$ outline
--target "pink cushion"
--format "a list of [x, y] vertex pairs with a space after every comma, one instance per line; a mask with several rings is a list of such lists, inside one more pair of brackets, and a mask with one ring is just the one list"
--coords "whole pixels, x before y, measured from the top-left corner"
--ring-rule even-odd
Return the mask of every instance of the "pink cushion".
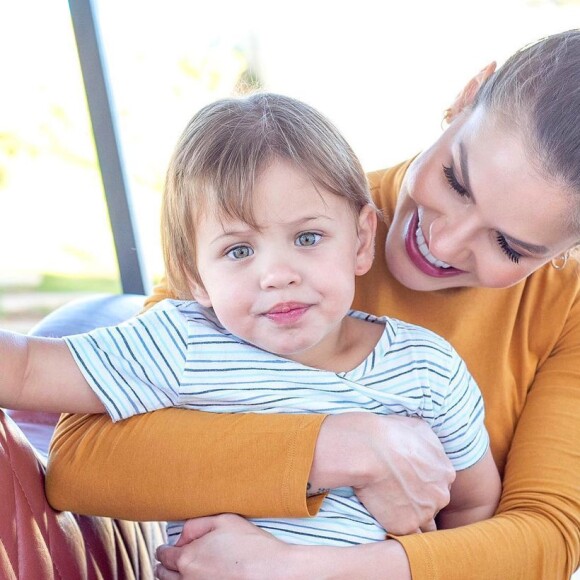
[[[31, 445], [21, 430], [7, 414], [0, 409], [0, 488], [2, 496], [0, 509], [0, 579], [43, 579], [47, 578], [78, 579], [147, 579], [153, 577], [152, 557], [155, 547], [164, 541], [163, 525], [156, 523], [137, 523], [90, 516], [81, 516], [66, 512], [56, 512], [47, 503], [44, 492], [45, 460]], [[36, 426], [42, 429], [42, 420], [50, 421], [54, 418], [38, 416]], [[52, 432], [52, 425], [46, 425], [45, 433]]]

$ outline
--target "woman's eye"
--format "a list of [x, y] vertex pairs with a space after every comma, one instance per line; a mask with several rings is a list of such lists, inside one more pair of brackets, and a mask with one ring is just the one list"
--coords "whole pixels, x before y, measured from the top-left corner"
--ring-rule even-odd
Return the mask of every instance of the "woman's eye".
[[234, 260], [241, 260], [247, 258], [252, 255], [253, 255], [254, 251], [251, 247], [245, 245], [241, 245], [233, 248], [229, 250], [225, 255]]
[[521, 257], [522, 259], [522, 254], [518, 253], [510, 246], [505, 238], [502, 234], [498, 233], [496, 235], [496, 240], [502, 251], [513, 263], [518, 264]]
[[319, 242], [322, 237], [321, 235], [313, 232], [306, 232], [299, 235], [296, 239], [296, 245], [301, 246], [314, 246]]
[[456, 191], [460, 196], [464, 197], [468, 197], [469, 193], [467, 189], [458, 181], [454, 171], [452, 167], [443, 165], [443, 171], [445, 178], [452, 189]]

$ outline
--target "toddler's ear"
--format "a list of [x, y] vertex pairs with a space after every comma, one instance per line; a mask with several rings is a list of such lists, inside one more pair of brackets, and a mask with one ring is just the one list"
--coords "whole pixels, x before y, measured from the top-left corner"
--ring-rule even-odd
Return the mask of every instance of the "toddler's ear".
[[373, 263], [375, 248], [375, 236], [377, 224], [377, 213], [374, 207], [368, 204], [362, 208], [359, 215], [358, 222], [358, 234], [359, 244], [356, 257], [355, 275], [364, 275], [369, 271]]
[[207, 308], [211, 308], [212, 306], [210, 298], [204, 287], [200, 284], [196, 282], [190, 281], [190, 290], [193, 297], [198, 303]]

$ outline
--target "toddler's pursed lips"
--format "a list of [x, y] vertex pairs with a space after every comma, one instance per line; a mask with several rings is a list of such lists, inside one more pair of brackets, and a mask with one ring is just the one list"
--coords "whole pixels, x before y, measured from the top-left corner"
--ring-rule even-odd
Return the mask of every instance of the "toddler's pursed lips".
[[285, 302], [283, 303], [279, 303], [267, 310], [264, 314], [268, 315], [275, 314], [285, 314], [294, 310], [302, 310], [307, 309], [309, 305], [304, 303], [296, 302]]
[[285, 302], [277, 304], [265, 312], [263, 316], [270, 321], [282, 326], [293, 325], [295, 324], [307, 313], [311, 306], [310, 304], [294, 302]]

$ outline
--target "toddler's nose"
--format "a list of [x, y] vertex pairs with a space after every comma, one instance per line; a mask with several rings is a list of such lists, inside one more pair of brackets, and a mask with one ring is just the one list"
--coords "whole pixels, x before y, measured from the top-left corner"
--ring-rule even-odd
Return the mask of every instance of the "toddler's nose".
[[261, 289], [277, 289], [284, 288], [291, 285], [295, 285], [301, 283], [301, 278], [297, 270], [288, 263], [281, 262], [273, 263], [271, 262], [265, 266], [261, 279]]

